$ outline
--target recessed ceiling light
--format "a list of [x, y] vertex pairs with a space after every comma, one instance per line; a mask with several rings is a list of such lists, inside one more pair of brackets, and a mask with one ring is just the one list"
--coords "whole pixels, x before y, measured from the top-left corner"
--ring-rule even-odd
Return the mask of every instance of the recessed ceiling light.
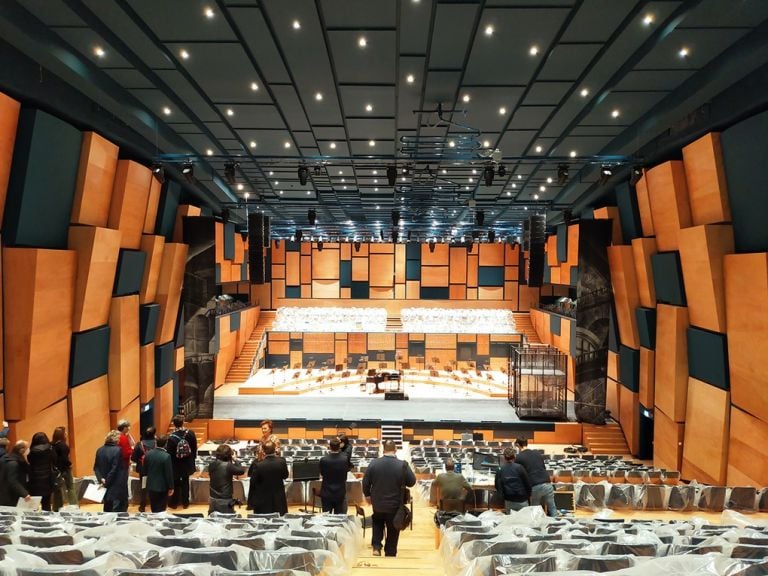
[[571, 150], [573, 151], [570, 151], [569, 155], [571, 158], [575, 158], [577, 155], [577, 154], [576, 150]]
[[477, 174], [477, 170], [476, 169], [472, 169], [472, 174]]
[[471, 98], [469, 94], [464, 94], [462, 98], [462, 101], [466, 103], [470, 102]]
[[620, 112], [618, 109], [614, 109], [613, 111], [612, 109], [611, 116], [613, 118], [617, 118], [620, 116]]
[[541, 192], [545, 192], [546, 191], [546, 187], [542, 185], [539, 187], [539, 191]]
[[336, 149], [336, 144], [335, 142], [331, 142], [329, 145], [330, 148], [332, 149]]
[[539, 50], [538, 46], [534, 45], [532, 45], [529, 50], [529, 54], [532, 56], [534, 56], [538, 55], [539, 51]]
[[374, 169], [372, 172], [373, 175], [377, 175], [378, 173], [378, 171]]
[[647, 13], [644, 17], [642, 21], [645, 26], [650, 26], [655, 20], [655, 15], [651, 13]]
[[249, 145], [252, 149], [253, 148], [257, 147], [257, 142], [255, 141], [250, 141]]
[[242, 183], [238, 183], [237, 186], [237, 190], [242, 191], [244, 189], [244, 185]]
[[453, 148], [454, 146], [455, 148], [455, 141], [451, 140], [448, 143], [449, 147]]
[[376, 210], [378, 210], [381, 208], [379, 207], [381, 206], [377, 205], [375, 206]]
[[321, 92], [317, 92], [315, 95], [315, 100], [318, 101], [322, 101], [323, 99], [323, 95]]
[[366, 103], [365, 110], [368, 112], [372, 112], [373, 110], [373, 105], [369, 103], [367, 105]]
[[247, 201], [250, 196], [251, 195], [247, 192], [244, 193], [244, 197]]
[[401, 177], [401, 179], [402, 181], [406, 181], [407, 180], [405, 176]]
[[94, 47], [93, 51], [96, 56], [100, 58], [103, 58], [106, 54], [105, 50], [101, 47], [99, 46], [95, 46], [97, 47]]
[[279, 181], [275, 180], [277, 181], [274, 181], [274, 185], [276, 186], [279, 185]]
[[179, 53], [180, 57], [185, 60], [188, 59], [190, 55], [186, 49], [181, 49]]
[[506, 194], [507, 196], [511, 196], [511, 191], [507, 191]]
[[443, 169], [441, 170], [442, 174], [447, 174], [447, 170], [445, 169]]
[[507, 111], [505, 107], [500, 107], [499, 110], [499, 114], [502, 115], [506, 115]]
[[311, 193], [311, 191], [309, 190], [306, 191], [307, 195], [310, 195]]
[[338, 175], [343, 175], [343, 170], [339, 170], [338, 173]]
[[529, 207], [525, 206], [522, 208], [526, 211], [529, 209], [527, 208]]
[[291, 147], [291, 143], [287, 141], [285, 142], [284, 143], [284, 148], [287, 149]]
[[465, 190], [469, 190], [471, 188], [469, 186], [465, 186]]
[[408, 74], [406, 77], [406, 79], [407, 83], [412, 84], [413, 84], [415, 80], [415, 76], [412, 74]]
[[523, 178], [523, 175], [519, 174], [517, 175], [517, 179], [519, 179], [519, 180]]
[[491, 145], [489, 140], [484, 140], [483, 143], [483, 147], [485, 148], [489, 148], [490, 146]]
[[374, 190], [376, 192], [378, 192], [379, 188], [378, 190], [378, 187], [375, 187]]
[[539, 145], [535, 147], [535, 152], [537, 153], [541, 153], [542, 151], [542, 146]]
[[234, 113], [233, 109], [229, 108], [226, 111], [227, 116], [231, 116], [230, 117], [234, 115]]
[[554, 181], [553, 180], [551, 177], [547, 177], [547, 180], [546, 180], [548, 184], [550, 184]]
[[341, 183], [345, 183], [345, 178], [342, 178], [340, 179]]
[[252, 91], [258, 91], [259, 88], [257, 83], [255, 82], [251, 82], [250, 87]]
[[686, 58], [689, 54], [689, 49], [686, 47], [682, 47], [678, 53], [681, 58]]
[[[279, 192], [280, 195], [283, 195], [284, 193], [283, 189], [282, 191], [281, 189]], [[308, 191], [307, 191], [308, 193], [310, 192]]]
[[347, 186], [345, 186], [341, 187], [345, 190], [347, 189]]
[[369, 140], [368, 144], [370, 147], [374, 147], [376, 144], [375, 140], [371, 139], [372, 140]]
[[292, 24], [292, 26], [294, 30], [297, 30], [301, 29], [301, 25], [299, 21], [298, 20], [294, 20]]
[[273, 171], [269, 171], [268, 174], [269, 176], [273, 176], [274, 174], [274, 172]]
[[206, 154], [209, 156], [212, 156], [214, 152], [213, 151], [213, 150], [209, 148], [209, 149], [206, 150]]
[[533, 196], [534, 200], [538, 200], [539, 199], [539, 195], [538, 194], [534, 194]]
[[493, 35], [494, 31], [494, 29], [493, 25], [490, 25], [490, 24], [486, 26], [484, 30], [484, 34], [489, 37]]
[[361, 48], [365, 48], [367, 45], [367, 40], [364, 36], [360, 36], [358, 40], [358, 46]]
[[512, 183], [511, 186], [514, 189], [518, 188], [517, 187], [516, 183]]
[[580, 96], [583, 97], [587, 97], [589, 94], [589, 89], [587, 88], [583, 88], [580, 92]]
[[209, 19], [210, 19], [214, 18], [215, 14], [214, 10], [210, 7], [205, 7], [204, 12], [205, 17]]
[[473, 183], [474, 181], [474, 179], [470, 177], [468, 178], [468, 182]]
[[378, 183], [378, 179], [374, 179], [373, 181], [375, 185], [376, 184]]

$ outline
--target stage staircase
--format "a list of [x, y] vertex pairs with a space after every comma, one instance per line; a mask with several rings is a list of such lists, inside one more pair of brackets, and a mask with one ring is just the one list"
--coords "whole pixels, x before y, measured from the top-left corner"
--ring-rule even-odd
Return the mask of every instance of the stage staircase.
[[513, 316], [517, 331], [524, 334], [526, 338], [526, 342], [530, 344], [540, 344], [542, 343], [533, 326], [529, 313], [514, 313]]
[[391, 332], [402, 332], [403, 328], [402, 320], [400, 316], [387, 316], [386, 331]]
[[275, 317], [275, 311], [261, 311], [258, 322], [238, 357], [234, 361], [225, 379], [225, 383], [237, 383], [241, 384], [246, 382], [250, 376], [254, 361], [259, 349], [262, 337], [265, 331], [272, 327]]
[[621, 455], [627, 455], [631, 453], [620, 425], [614, 421], [610, 421], [604, 425], [582, 424], [583, 444], [594, 454]]
[[381, 425], [381, 438], [382, 442], [386, 440], [393, 440], [396, 444], [398, 449], [401, 449], [403, 445], [403, 425]]

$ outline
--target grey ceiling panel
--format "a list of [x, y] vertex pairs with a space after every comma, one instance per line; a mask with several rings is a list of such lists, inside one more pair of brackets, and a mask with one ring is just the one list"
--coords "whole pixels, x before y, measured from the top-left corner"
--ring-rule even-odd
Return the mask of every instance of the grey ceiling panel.
[[[663, 93], [633, 92], [635, 93], [611, 93], [591, 112], [587, 115], [581, 123], [583, 125], [629, 125], [638, 119], [667, 95]], [[613, 118], [612, 113], [615, 109], [620, 112], [619, 118]]]
[[[394, 119], [386, 119], [374, 118], [370, 119], [360, 118], [355, 118], [347, 120], [347, 125], [349, 133], [350, 139], [366, 140], [366, 142], [371, 139], [377, 140], [386, 139], [391, 140], [395, 133], [395, 128]], [[371, 154], [370, 150], [365, 154]]]
[[132, 68], [128, 69], [112, 69], [106, 70], [106, 73], [121, 85], [124, 89], [141, 88], [152, 88], [153, 84], [140, 72]]
[[400, 17], [400, 27], [399, 31], [400, 53], [409, 55], [420, 54], [426, 54], [428, 47], [431, 14], [434, 7], [432, 0], [422, 0], [418, 2], [400, 2], [400, 8], [401, 12]]
[[[491, 88], [485, 87], [467, 87], [461, 90], [460, 97], [459, 106], [465, 108], [467, 112], [465, 117], [460, 122], [479, 129], [484, 132], [497, 131], [503, 126], [515, 108], [523, 92], [523, 87], [505, 88], [495, 87]], [[468, 94], [471, 98], [470, 102], [465, 104], [461, 99], [464, 94]], [[499, 111], [503, 108], [507, 111], [503, 114]]]
[[266, 81], [271, 83], [280, 82], [291, 82], [288, 74], [270, 31], [264, 20], [263, 15], [259, 9], [238, 7], [233, 7], [229, 10], [247, 46], [255, 60]]
[[[96, 65], [103, 68], [126, 68], [130, 67], [129, 62], [124, 58], [112, 47], [108, 44], [95, 32], [88, 28], [56, 28], [55, 31], [67, 42], [81, 53], [84, 57], [92, 62]], [[94, 50], [97, 46], [101, 48], [105, 51], [105, 55], [100, 58], [95, 55]]]
[[519, 156], [523, 155], [529, 144], [536, 134], [536, 130], [515, 130], [513, 131], [507, 131], [501, 139], [498, 146], [502, 151], [505, 156]]
[[366, 48], [359, 48], [358, 43], [361, 33], [349, 31], [329, 31], [328, 35], [332, 57], [335, 63], [338, 83], [361, 84], [365, 83], [384, 84], [394, 84], [396, 75], [396, 31], [378, 31], [364, 32], [367, 42]]
[[560, 146], [564, 150], [576, 149], [580, 155], [593, 155], [601, 153], [607, 144], [612, 140], [612, 136], [571, 136], [564, 139]]
[[301, 148], [307, 148], [309, 147], [316, 148], [317, 144], [313, 135], [311, 132], [297, 132], [293, 132], [297, 145]]
[[433, 35], [431, 44], [429, 65], [430, 69], [462, 69], [467, 49], [471, 45], [472, 26], [477, 15], [478, 6], [469, 4], [438, 4]]
[[572, 85], [570, 82], [537, 82], [531, 85], [528, 93], [524, 102], [525, 105], [558, 105]]
[[[168, 123], [178, 122], [187, 123], [191, 122], [191, 119], [185, 116], [174, 104], [174, 102], [159, 90], [151, 89], [133, 89], [128, 91], [136, 98], [142, 102], [150, 113], [158, 117], [159, 120]], [[172, 110], [170, 115], [164, 115], [162, 111], [167, 105]]]
[[239, 105], [221, 106], [222, 114], [226, 115], [224, 111], [229, 108], [234, 112], [233, 116], [227, 118], [231, 125], [238, 130], [247, 129], [281, 129], [286, 127], [280, 115], [276, 106], [268, 104], [264, 105]]
[[576, 126], [570, 133], [571, 136], [615, 136], [619, 134], [624, 130], [623, 126], [604, 126]]
[[396, 24], [396, 2], [392, 0], [357, 0], [351, 3], [344, 0], [322, 0], [321, 5], [326, 25], [330, 28], [353, 28], [364, 29], [368, 27], [380, 28], [387, 27], [395, 28]]
[[[258, 145], [256, 149], [259, 155], [270, 156], [274, 156], [295, 155], [295, 145], [288, 130], [268, 130], [238, 129], [237, 131], [244, 142], [256, 141]], [[285, 148], [284, 143], [290, 143], [290, 148]]]
[[541, 128], [546, 120], [554, 110], [555, 108], [551, 106], [525, 106], [519, 108], [512, 119], [509, 125], [509, 129], [514, 130], [523, 129], [521, 130], [535, 129], [537, 130]]
[[81, 18], [63, 3], [59, 2], [52, 2], [49, 0], [24, 0], [23, 7], [36, 17], [49, 26], [80, 26], [84, 23]]
[[[418, 126], [418, 115], [413, 111], [420, 108], [422, 89], [424, 81], [423, 72], [425, 62], [425, 58], [417, 57], [401, 57], [399, 65], [400, 71], [398, 82], [397, 107], [398, 105], [397, 115], [398, 129], [416, 129]], [[408, 74], [413, 74], [414, 83], [407, 83]]]
[[190, 108], [197, 118], [204, 122], [210, 122], [220, 120], [219, 116], [206, 100], [201, 95], [199, 91], [195, 89], [181, 73], [175, 70], [162, 70], [157, 72], [158, 76], [163, 80], [173, 92], [176, 98], [182, 101], [186, 106]]
[[705, 0], [683, 20], [683, 27], [753, 27], [757, 26], [768, 18], [768, 3], [761, 1], [746, 1], [728, 2], [724, 4], [723, 0]]
[[628, 73], [615, 87], [615, 91], [670, 91], [676, 88], [693, 74], [694, 70], [635, 70]]
[[[162, 42], [193, 41], [229, 41], [234, 40], [235, 36], [214, 2], [205, 3], [186, 0], [131, 0], [130, 4]], [[205, 9], [211, 9], [215, 13], [213, 18], [205, 17]]]
[[580, 76], [592, 59], [600, 49], [600, 45], [596, 44], [570, 44], [568, 45], [560, 44], [553, 50], [539, 76], [539, 79], [548, 80], [576, 80]]
[[278, 106], [287, 120], [289, 128], [294, 131], [299, 130], [312, 130], [300, 101], [293, 86], [281, 85], [272, 88]]
[[173, 123], [173, 129], [179, 134], [202, 134], [202, 131], [197, 124]]
[[[666, 69], [674, 69], [691, 70], [700, 69], [738, 39], [748, 33], [747, 29], [738, 28], [724, 29], [694, 29], [674, 30], [657, 45], [653, 51], [649, 54], [638, 64], [637, 69], [643, 70]], [[686, 47], [690, 53], [687, 58], [681, 58], [678, 53], [682, 47]]]
[[314, 132], [318, 140], [338, 141], [346, 139], [346, 133], [343, 126], [314, 126]]
[[221, 122], [207, 122], [206, 126], [216, 138], [232, 138], [234, 135], [232, 130], [225, 123]]
[[430, 70], [428, 73], [424, 101], [425, 108], [430, 109], [436, 107], [437, 103], [442, 103], [452, 106], [461, 76], [461, 72], [443, 71], [436, 71]]
[[634, 2], [610, 0], [591, 0], [582, 3], [561, 39], [562, 42], [604, 42], [608, 40], [613, 32], [628, 15], [634, 7]]
[[[394, 117], [395, 113], [395, 86], [340, 86], [339, 89], [345, 113], [349, 117], [371, 116], [374, 117]], [[368, 112], [366, 107], [370, 104], [373, 108], [372, 112]]]

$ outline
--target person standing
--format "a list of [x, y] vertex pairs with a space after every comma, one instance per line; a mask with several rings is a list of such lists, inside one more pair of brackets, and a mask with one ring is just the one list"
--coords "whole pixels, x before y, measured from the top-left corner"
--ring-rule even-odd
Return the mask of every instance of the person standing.
[[320, 493], [323, 512], [328, 512], [336, 514], [347, 514], [346, 481], [349, 466], [346, 455], [340, 449], [340, 442], [338, 438], [332, 438], [329, 443], [330, 452], [322, 457], [319, 463], [322, 479]]
[[41, 509], [47, 511], [51, 511], [51, 500], [55, 487], [55, 477], [57, 470], [55, 456], [46, 433], [38, 432], [33, 435], [27, 460], [29, 464], [28, 487], [30, 495], [41, 497]]
[[455, 472], [455, 463], [452, 459], [448, 459], [445, 463], [446, 472], [440, 474], [436, 477], [435, 482], [440, 491], [438, 500], [447, 499], [463, 499], [467, 493], [472, 491], [471, 486], [463, 475]]
[[121, 433], [114, 429], [107, 434], [104, 444], [96, 451], [94, 466], [94, 473], [100, 485], [107, 489], [103, 501], [103, 512], [119, 512], [126, 511], [128, 506], [128, 490], [127, 486], [128, 476], [128, 470], [123, 464], [122, 453], [119, 444]]
[[285, 459], [275, 454], [276, 446], [270, 440], [262, 445], [264, 456], [262, 461], [254, 460], [249, 469], [250, 483], [248, 498], [248, 507], [258, 514], [273, 513], [286, 514], [288, 510], [285, 489], [283, 481], [288, 478], [289, 472]]
[[233, 499], [234, 489], [234, 477], [244, 474], [247, 470], [233, 462], [233, 452], [230, 446], [226, 444], [222, 444], [217, 447], [215, 454], [216, 459], [209, 464], [208, 470], [210, 482], [210, 501], [208, 513], [217, 512], [234, 513]]
[[348, 464], [348, 468], [350, 471], [353, 467], [352, 463], [353, 447], [347, 435], [344, 432], [340, 432], [337, 437], [340, 443], [340, 450], [347, 460]]
[[[145, 495], [149, 498], [151, 513], [166, 512], [168, 499], [173, 493], [174, 485], [171, 458], [166, 449], [168, 439], [168, 435], [161, 435], [156, 440], [152, 438], [152, 448], [147, 443], [147, 450], [143, 458], [142, 469], [143, 478], [145, 482], [145, 490], [142, 490], [142, 506], [139, 511], [144, 511], [145, 505], [144, 501]], [[154, 438], [154, 427], [149, 427], [146, 432], [151, 429]]]
[[148, 426], [145, 430], [141, 440], [135, 444], [132, 452], [131, 459], [135, 464], [137, 473], [139, 474], [140, 482], [140, 502], [138, 511], [143, 513], [146, 509], [147, 497], [147, 492], [145, 476], [143, 464], [148, 452], [156, 447], [156, 428], [153, 426]]
[[20, 497], [27, 501], [31, 499], [27, 486], [27, 481], [29, 466], [25, 456], [28, 447], [27, 442], [23, 440], [18, 440], [11, 450], [4, 455], [0, 464], [0, 506], [16, 506]]
[[54, 429], [51, 440], [53, 449], [55, 456], [56, 465], [61, 481], [60, 486], [54, 489], [53, 498], [53, 510], [58, 511], [64, 504], [65, 499], [70, 506], [78, 506], [78, 498], [74, 486], [74, 481], [72, 471], [72, 463], [70, 457], [70, 448], [67, 442], [68, 438], [65, 426], [59, 426]]
[[259, 460], [261, 460], [265, 458], [264, 446], [268, 441], [274, 444], [275, 449], [274, 453], [278, 456], [280, 456], [280, 440], [273, 432], [273, 422], [269, 419], [261, 421], [260, 425], [262, 436], [260, 442]]
[[180, 503], [185, 509], [189, 507], [190, 499], [189, 477], [196, 471], [195, 463], [197, 452], [197, 441], [194, 432], [183, 427], [184, 421], [183, 415], [175, 415], [172, 420], [175, 431], [168, 437], [167, 450], [171, 457], [174, 480], [174, 491], [169, 501], [169, 508], [176, 508]]
[[506, 447], [503, 454], [506, 463], [496, 472], [495, 481], [495, 487], [498, 493], [503, 495], [505, 503], [505, 510], [508, 515], [512, 510], [517, 511], [529, 505], [531, 493], [531, 487], [527, 473], [523, 467], [515, 462], [515, 450], [511, 447]]
[[516, 443], [520, 450], [516, 457], [516, 462], [525, 468], [531, 485], [531, 505], [541, 505], [550, 517], [557, 517], [557, 509], [554, 497], [554, 488], [552, 484], [542, 456], [538, 451], [528, 449], [528, 440], [523, 438], [517, 438]]
[[7, 438], [5, 437], [0, 437], [0, 459], [4, 456], [5, 456], [9, 442]]
[[396, 556], [399, 537], [399, 531], [394, 525], [394, 516], [403, 502], [405, 486], [410, 487], [414, 485], [416, 481], [415, 475], [406, 462], [399, 460], [396, 456], [396, 443], [390, 439], [383, 442], [383, 456], [372, 461], [367, 469], [363, 478], [363, 492], [368, 503], [372, 505], [373, 510], [372, 519], [372, 547], [374, 556], [380, 556], [382, 549], [382, 540], [385, 536], [384, 547], [385, 556]]

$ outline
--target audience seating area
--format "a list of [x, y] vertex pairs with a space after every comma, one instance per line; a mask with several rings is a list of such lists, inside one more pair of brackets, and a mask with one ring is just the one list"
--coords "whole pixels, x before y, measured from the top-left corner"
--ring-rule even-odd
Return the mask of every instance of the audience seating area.
[[537, 506], [506, 516], [498, 512], [486, 512], [478, 516], [464, 515], [442, 516], [440, 551], [447, 576], [491, 576], [535, 572], [582, 575], [621, 571], [622, 576], [642, 576], [650, 574], [754, 576], [768, 574], [768, 522], [752, 525], [747, 517], [733, 513], [723, 525], [710, 525], [696, 518], [686, 521], [642, 521], [626, 522], [621, 519], [548, 519]]
[[56, 513], [23, 513], [13, 508], [0, 508], [0, 575], [63, 574], [89, 576], [171, 575], [178, 576], [240, 575], [253, 574], [279, 576], [329, 575], [338, 576], [349, 573], [362, 543], [363, 534], [359, 520], [346, 516], [299, 514], [250, 516], [244, 519], [237, 515], [212, 515], [206, 519], [192, 515], [185, 517], [166, 515], [91, 514], [79, 511]]

